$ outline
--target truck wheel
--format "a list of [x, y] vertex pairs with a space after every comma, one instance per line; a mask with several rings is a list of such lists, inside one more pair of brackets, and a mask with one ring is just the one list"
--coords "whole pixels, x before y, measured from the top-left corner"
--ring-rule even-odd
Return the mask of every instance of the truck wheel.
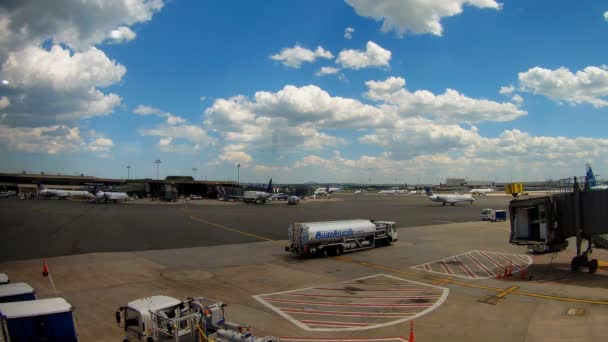
[[578, 271], [578, 270], [581, 265], [581, 261], [582, 261], [580, 257], [577, 256], [573, 258], [571, 262], [571, 270], [575, 272]]
[[597, 271], [599, 264], [597, 259], [591, 259], [593, 260], [589, 261], [589, 273], [593, 274]]
[[335, 254], [336, 256], [340, 256], [343, 252], [343, 248], [340, 246], [335, 249]]

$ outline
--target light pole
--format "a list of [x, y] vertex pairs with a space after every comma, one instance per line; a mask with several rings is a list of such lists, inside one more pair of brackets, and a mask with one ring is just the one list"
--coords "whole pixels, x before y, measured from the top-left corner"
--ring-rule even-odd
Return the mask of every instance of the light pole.
[[241, 166], [239, 162], [237, 165], [237, 184], [240, 184], [240, 168]]
[[130, 179], [130, 170], [131, 166], [129, 165], [126, 166], [126, 167], [128, 171], [127, 181], [128, 180]]
[[157, 167], [157, 181], [159, 178], [159, 164], [162, 162], [160, 161], [162, 160], [158, 159], [153, 163], [156, 163]]
[[193, 172], [193, 177], [195, 180], [196, 176], [196, 171], [199, 169], [195, 168], [192, 168]]

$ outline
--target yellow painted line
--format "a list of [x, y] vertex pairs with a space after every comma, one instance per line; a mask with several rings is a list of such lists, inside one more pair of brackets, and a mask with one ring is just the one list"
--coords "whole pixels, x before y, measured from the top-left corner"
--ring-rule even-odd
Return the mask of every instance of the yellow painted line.
[[448, 277], [440, 280], [437, 280], [432, 282], [432, 285], [442, 285], [447, 282], [451, 281], [454, 278], [452, 277]]
[[608, 267], [608, 261], [606, 261], [598, 260], [598, 267]]
[[278, 243], [280, 243], [280, 241], [271, 239], [258, 235], [249, 233], [239, 230], [227, 227], [213, 223], [209, 222], [193, 216], [190, 216], [191, 219], [216, 227], [234, 232], [252, 237], [263, 240]]
[[496, 295], [497, 298], [502, 298], [506, 296], [508, 294], [520, 288], [517, 286], [512, 286]]
[[[608, 301], [599, 301], [566, 297], [546, 295], [537, 293], [521, 291], [516, 290], [520, 287], [515, 286], [505, 289], [465, 282], [447, 278], [442, 278], [429, 275], [425, 275], [412, 272], [399, 270], [389, 267], [361, 261], [343, 256], [338, 256], [331, 258], [334, 259], [349, 262], [398, 274], [431, 280], [435, 282], [447, 283], [496, 292], [498, 292], [497, 297], [502, 293], [506, 292], [503, 297], [509, 293], [517, 295], [560, 301], [602, 305], [608, 305]], [[190, 215], [191, 219], [213, 226], [230, 231], [259, 239], [276, 243], [284, 243], [279, 240], [275, 240], [258, 235], [227, 227], [206, 221]]]

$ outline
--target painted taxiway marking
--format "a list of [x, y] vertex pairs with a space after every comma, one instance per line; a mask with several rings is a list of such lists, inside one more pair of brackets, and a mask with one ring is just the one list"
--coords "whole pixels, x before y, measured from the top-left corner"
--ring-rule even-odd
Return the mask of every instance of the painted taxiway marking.
[[[258, 301], [293, 324], [305, 330], [312, 331], [353, 331], [377, 328], [396, 324], [422, 316], [439, 307], [446, 300], [450, 289], [438, 287], [430, 284], [424, 284], [384, 274], [379, 274], [372, 276], [360, 278], [350, 281], [332, 284], [326, 287], [312, 287], [287, 291], [252, 296]], [[378, 284], [390, 284], [391, 288], [380, 290], [374, 287], [373, 291], [382, 291], [384, 296], [357, 296], [365, 293], [368, 289], [367, 281], [371, 287]], [[398, 285], [414, 285], [416, 288], [411, 296], [400, 296], [401, 289]], [[346, 294], [335, 293], [338, 289]], [[356, 287], [352, 285], [356, 280]]]
[[495, 295], [496, 297], [501, 298], [505, 297], [508, 294], [520, 288], [517, 286], [512, 286], [502, 292], [499, 293]]
[[454, 277], [446, 277], [448, 278], [439, 279], [432, 282], [431, 284], [439, 286], [441, 286], [445, 285], [445, 284], [450, 282], [453, 278]]
[[[415, 273], [367, 262], [365, 262], [347, 257], [341, 256], [331, 258], [333, 259], [357, 264], [402, 275], [425, 279], [425, 280], [436, 281], [443, 279], [432, 275]], [[583, 303], [587, 304], [604, 305], [608, 305], [608, 301], [594, 300], [576, 298], [560, 296], [547, 295], [539, 293], [520, 291], [512, 291], [512, 294], [536, 298], [567, 302]], [[210, 225], [223, 229], [249, 236], [255, 237], [262, 240], [282, 244], [284, 241], [275, 240], [223, 226], [214, 223], [208, 222], [193, 216], [190, 216], [191, 219]], [[504, 289], [456, 280], [452, 279], [453, 280], [445, 280], [446, 283], [468, 287], [481, 289], [501, 293]]]
[[409, 342], [401, 337], [381, 337], [359, 338], [318, 338], [296, 337], [280, 337], [280, 341], [305, 342], [393, 342], [391, 341], [400, 342]]
[[486, 279], [495, 277], [497, 274], [501, 274], [505, 267], [514, 267], [516, 272], [531, 265], [533, 261], [531, 257], [523, 255], [482, 251], [473, 250], [465, 253], [437, 260], [414, 266], [412, 268], [428, 272], [452, 276], [469, 279]]

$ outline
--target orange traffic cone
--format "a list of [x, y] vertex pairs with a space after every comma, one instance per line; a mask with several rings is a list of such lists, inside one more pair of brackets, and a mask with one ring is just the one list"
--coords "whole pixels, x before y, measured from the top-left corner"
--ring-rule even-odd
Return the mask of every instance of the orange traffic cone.
[[42, 273], [43, 277], [47, 277], [49, 274], [48, 265], [47, 267], [46, 259], [43, 259], [43, 269]]
[[411, 322], [410, 329], [409, 341], [407, 342], [415, 342], [414, 326], [414, 322], [413, 320], [409, 322]]

